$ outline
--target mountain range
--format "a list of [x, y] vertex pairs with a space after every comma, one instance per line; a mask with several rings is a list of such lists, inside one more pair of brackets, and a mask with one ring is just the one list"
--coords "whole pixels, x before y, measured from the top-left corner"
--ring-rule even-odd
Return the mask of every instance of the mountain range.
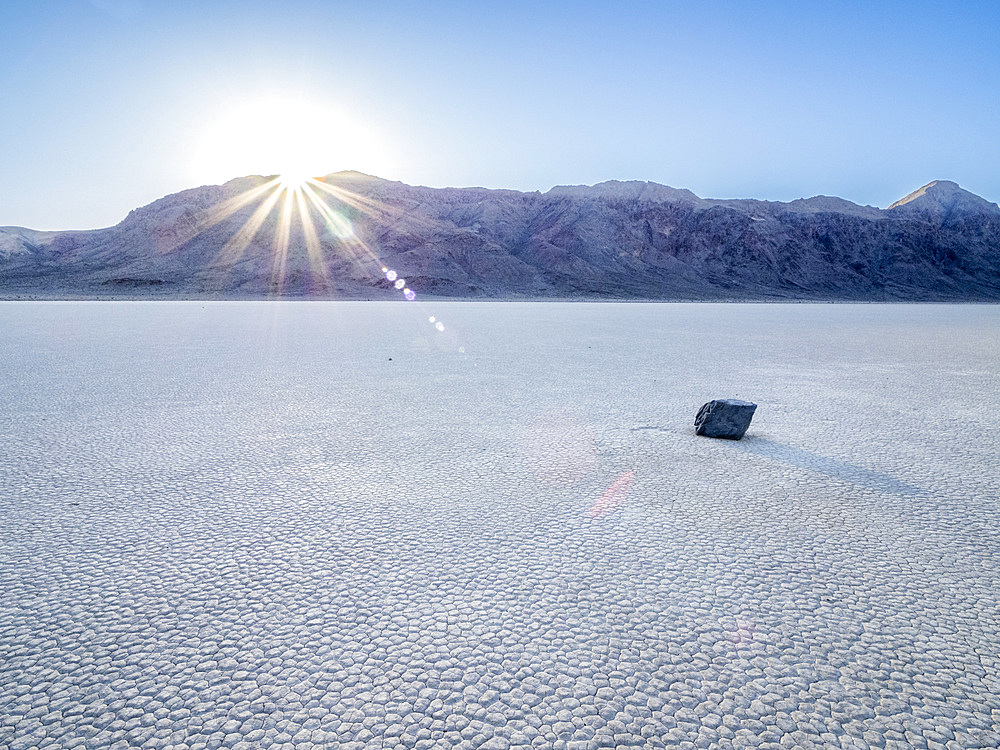
[[1000, 299], [1000, 207], [948, 181], [932, 181], [883, 210], [824, 195], [787, 202], [704, 199], [687, 190], [642, 181], [610, 181], [591, 186], [560, 186], [543, 193], [493, 189], [416, 187], [348, 171], [313, 180], [303, 192], [272, 177], [253, 176], [173, 194], [133, 211], [115, 227], [83, 231], [42, 231], [0, 226], [0, 297], [257, 298], [386, 298], [399, 294], [389, 277], [398, 274], [415, 293], [454, 297], [738, 300], [994, 301]]

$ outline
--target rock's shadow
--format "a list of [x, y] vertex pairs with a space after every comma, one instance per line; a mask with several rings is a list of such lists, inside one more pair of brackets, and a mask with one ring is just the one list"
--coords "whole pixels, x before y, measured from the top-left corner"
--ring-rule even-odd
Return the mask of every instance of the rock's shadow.
[[799, 468], [816, 472], [837, 479], [850, 482], [861, 487], [902, 496], [926, 495], [926, 491], [914, 485], [902, 481], [887, 473], [875, 471], [840, 460], [790, 446], [762, 437], [748, 435], [734, 445], [738, 450], [758, 455]]

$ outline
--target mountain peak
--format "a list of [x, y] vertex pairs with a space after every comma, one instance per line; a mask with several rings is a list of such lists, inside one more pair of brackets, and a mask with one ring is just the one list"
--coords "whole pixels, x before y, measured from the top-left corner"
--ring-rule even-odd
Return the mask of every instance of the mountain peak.
[[678, 201], [691, 202], [700, 202], [700, 198], [690, 190], [674, 188], [653, 182], [634, 180], [629, 181], [609, 180], [591, 186], [583, 185], [561, 185], [553, 187], [545, 194], [550, 196], [587, 197], [609, 199], [635, 199], [656, 202]]
[[975, 194], [963, 189], [956, 182], [945, 180], [935, 180], [902, 198], [889, 206], [889, 210], [903, 207], [947, 211], [959, 206], [983, 210], [1000, 211], [996, 205]]

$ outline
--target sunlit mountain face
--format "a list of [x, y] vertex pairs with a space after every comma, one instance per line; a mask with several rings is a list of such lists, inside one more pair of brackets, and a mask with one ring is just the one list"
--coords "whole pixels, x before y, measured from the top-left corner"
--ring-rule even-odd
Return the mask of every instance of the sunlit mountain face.
[[304, 250], [314, 288], [321, 290], [330, 288], [329, 239], [334, 241], [341, 259], [345, 258], [370, 274], [376, 269], [407, 301], [414, 301], [416, 293], [399, 273], [384, 264], [375, 250], [355, 231], [352, 216], [362, 214], [377, 220], [393, 214], [389, 207], [339, 186], [299, 173], [287, 173], [269, 179], [262, 184], [244, 191], [214, 206], [183, 240], [187, 242], [250, 206], [252, 211], [221, 247], [209, 266], [222, 270], [237, 267], [251, 242], [259, 244], [262, 232], [265, 248], [269, 242], [272, 255], [270, 289], [280, 297], [286, 285], [293, 233], [301, 240], [294, 248]]

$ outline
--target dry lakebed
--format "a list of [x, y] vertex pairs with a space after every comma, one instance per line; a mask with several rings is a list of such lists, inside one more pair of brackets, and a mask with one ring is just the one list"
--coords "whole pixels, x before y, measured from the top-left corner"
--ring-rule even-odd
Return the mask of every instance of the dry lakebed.
[[[314, 750], [340, 748], [1000, 748], [1000, 307], [977, 305], [549, 303], [423, 301], [411, 302], [0, 302], [0, 748]], [[738, 442], [696, 437], [692, 423], [700, 405], [718, 397], [758, 403], [750, 431]]]

